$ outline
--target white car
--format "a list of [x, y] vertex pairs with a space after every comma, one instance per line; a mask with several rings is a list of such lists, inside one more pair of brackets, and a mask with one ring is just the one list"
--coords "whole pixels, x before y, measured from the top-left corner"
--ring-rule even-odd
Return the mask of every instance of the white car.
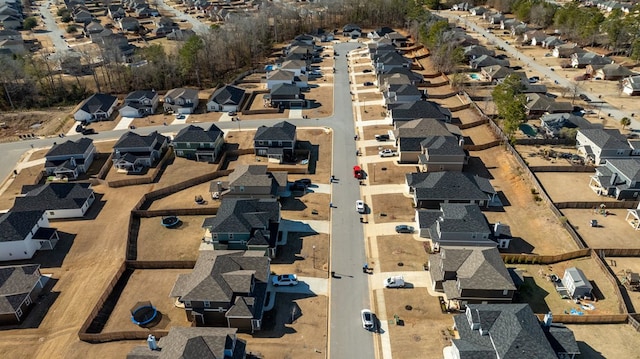
[[391, 276], [393, 277], [389, 277], [384, 280], [384, 287], [387, 288], [402, 288], [406, 285], [402, 276]]
[[285, 274], [281, 275], [271, 276], [272, 284], [277, 287], [280, 286], [294, 286], [298, 284], [297, 276], [294, 274]]
[[380, 157], [392, 157], [396, 155], [396, 152], [390, 149], [385, 149], [379, 152]]
[[374, 321], [373, 314], [369, 309], [365, 309], [361, 310], [361, 317], [363, 328], [367, 330], [373, 330], [375, 327]]
[[365, 205], [363, 201], [361, 200], [357, 200], [356, 203], [356, 209], [358, 213], [363, 214], [365, 213]]

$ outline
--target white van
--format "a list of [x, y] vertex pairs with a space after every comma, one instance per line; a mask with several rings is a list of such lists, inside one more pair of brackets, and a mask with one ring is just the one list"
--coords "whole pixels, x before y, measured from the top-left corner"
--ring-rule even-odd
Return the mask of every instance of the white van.
[[384, 280], [384, 287], [387, 288], [402, 288], [405, 286], [405, 282], [402, 276], [391, 276], [393, 277], [389, 277]]

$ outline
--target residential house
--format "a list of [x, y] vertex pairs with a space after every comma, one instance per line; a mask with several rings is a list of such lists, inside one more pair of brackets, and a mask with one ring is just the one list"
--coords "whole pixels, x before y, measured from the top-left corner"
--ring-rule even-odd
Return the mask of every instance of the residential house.
[[612, 81], [618, 81], [630, 76], [636, 75], [637, 74], [623, 66], [619, 64], [609, 64], [605, 65], [600, 66], [595, 65], [587, 65], [587, 73], [591, 73], [592, 78]]
[[207, 112], [232, 112], [239, 111], [243, 100], [245, 96], [245, 90], [241, 88], [231, 85], [226, 85], [216, 90], [208, 100], [207, 103]]
[[90, 167], [97, 152], [92, 139], [86, 138], [81, 138], [76, 141], [69, 140], [60, 144], [56, 144], [45, 154], [45, 173], [49, 176], [53, 175], [60, 178], [65, 178], [73, 180], [77, 179], [80, 174], [85, 173]]
[[228, 183], [224, 183], [219, 181], [212, 181], [210, 185], [210, 191], [213, 197], [215, 192], [218, 192], [219, 196], [223, 198], [278, 198], [287, 191], [287, 177], [288, 175], [286, 171], [268, 171], [267, 165], [238, 165], [234, 171], [230, 174]]
[[253, 332], [261, 329], [270, 272], [270, 259], [261, 251], [219, 250], [206, 250], [201, 252], [191, 273], [178, 275], [170, 296], [175, 297], [183, 304], [187, 319], [197, 326], [215, 326], [231, 328], [237, 328], [242, 331]]
[[358, 25], [352, 24], [348, 24], [343, 27], [343, 36], [344, 36], [352, 38], [359, 38], [362, 34], [362, 30]]
[[151, 33], [157, 36], [163, 36], [170, 33], [174, 30], [179, 30], [179, 25], [173, 21], [170, 17], [161, 16], [153, 20], [156, 26]]
[[108, 5], [107, 12], [108, 16], [112, 19], [115, 20], [120, 19], [126, 16], [126, 13], [124, 8], [119, 4], [110, 4], [112, 5]]
[[472, 69], [478, 69], [489, 66], [499, 65], [507, 67], [509, 66], [509, 61], [505, 59], [505, 60], [492, 57], [488, 55], [482, 55], [478, 57], [470, 60], [469, 64]]
[[511, 303], [516, 290], [514, 283], [496, 247], [476, 247], [442, 246], [439, 253], [429, 256], [429, 269], [433, 290], [446, 293], [449, 308], [463, 308], [469, 304], [488, 303]]
[[591, 128], [589, 129], [579, 129], [576, 136], [576, 145], [579, 154], [585, 157], [586, 161], [597, 165], [604, 164], [607, 159], [621, 158], [630, 156], [631, 152], [631, 148], [626, 139], [618, 130], [612, 129]]
[[635, 96], [640, 95], [640, 75], [636, 75], [632, 76], [628, 76], [622, 80], [623, 92], [628, 95], [633, 96]]
[[555, 99], [543, 94], [533, 93], [528, 93], [526, 96], [527, 102], [525, 105], [527, 116], [530, 118], [540, 117], [546, 113], [560, 113], [571, 112], [573, 109], [573, 105], [569, 102], [556, 102]]
[[138, 19], [133, 17], [126, 16], [121, 18], [117, 21], [117, 22], [118, 27], [124, 31], [133, 32], [138, 32], [140, 29], [140, 24]]
[[586, 52], [582, 53], [575, 53], [571, 55], [571, 66], [575, 68], [585, 68], [589, 65], [603, 65], [610, 64], [614, 63], [613, 59], [590, 52]]
[[382, 43], [378, 42], [372, 42], [366, 45], [369, 51], [370, 57], [373, 60], [389, 53], [398, 53], [398, 49], [391, 44], [387, 44], [383, 42]]
[[205, 230], [203, 241], [205, 245], [210, 245], [215, 250], [227, 249], [234, 250], [257, 250], [274, 258], [276, 251], [280, 219], [280, 203], [274, 198], [223, 198], [216, 216], [205, 219], [202, 226]]
[[[408, 121], [394, 129], [395, 144], [398, 149], [399, 159], [399, 163], [413, 163], [418, 164], [420, 155], [423, 155], [423, 148], [420, 144], [425, 140], [436, 137], [450, 137], [457, 142], [462, 136], [458, 127], [441, 121], [436, 119], [426, 118]], [[456, 167], [453, 163], [451, 167]]]
[[629, 157], [627, 158], [615, 158], [607, 159], [604, 164], [596, 168], [595, 173], [590, 179], [589, 186], [596, 194], [606, 196], [613, 197], [617, 200], [627, 200], [636, 201], [640, 192], [640, 159]]
[[109, 42], [108, 38], [109, 39], [111, 39], [114, 35], [113, 31], [107, 28], [105, 28], [99, 32], [95, 32], [87, 33], [89, 37], [91, 40], [91, 42], [96, 44], [101, 45], [105, 48], [104, 44]]
[[139, 172], [147, 167], [151, 167], [164, 153], [168, 146], [168, 138], [155, 131], [147, 135], [141, 135], [128, 131], [120, 137], [113, 147], [113, 153], [112, 160], [116, 169], [127, 172]]
[[50, 228], [48, 219], [44, 210], [13, 211], [11, 210], [0, 216], [0, 261], [12, 261], [32, 258], [37, 250], [52, 250], [58, 242], [59, 238], [56, 228]]
[[215, 162], [221, 155], [225, 141], [224, 138], [224, 132], [218, 128], [214, 123], [206, 130], [201, 127], [190, 125], [180, 130], [171, 142], [177, 157], [183, 157], [189, 159], [195, 159], [196, 161], [211, 162]]
[[92, 122], [105, 120], [109, 120], [115, 108], [118, 104], [118, 97], [100, 93], [96, 93], [84, 100], [74, 114], [74, 119], [77, 121], [81, 121]]
[[299, 42], [304, 43], [308, 45], [313, 45], [315, 44], [315, 40], [313, 36], [311, 35], [305, 34], [301, 34], [297, 36], [294, 39], [295, 42]]
[[517, 19], [513, 18], [507, 18], [509, 19], [505, 19], [500, 22], [500, 29], [503, 30], [509, 30], [514, 26], [520, 23]]
[[470, 6], [468, 2], [463, 2], [461, 3], [455, 4], [452, 6], [452, 10], [455, 11], [468, 11], [468, 10]]
[[481, 75], [488, 81], [496, 83], [502, 80], [512, 73], [514, 72], [511, 68], [500, 65], [492, 65], [494, 66], [481, 67]]
[[93, 20], [93, 16], [90, 12], [86, 6], [79, 6], [72, 10], [72, 16], [74, 20], [74, 22], [79, 23], [87, 24]]
[[405, 175], [405, 181], [409, 193], [412, 194], [415, 206], [419, 208], [434, 209], [439, 209], [441, 204], [446, 203], [457, 203], [470, 204], [474, 203], [482, 207], [488, 206], [492, 202], [496, 201], [497, 193], [491, 184], [488, 179], [467, 173], [463, 172], [449, 171], [441, 172], [425, 172], [409, 173]]
[[486, 12], [483, 16], [488, 23], [493, 25], [494, 24], [500, 24], [503, 20], [504, 22], [505, 18], [504, 14], [500, 13], [495, 14], [491, 14], [487, 16], [484, 15], [488, 14]]
[[390, 85], [385, 88], [383, 92], [383, 95], [385, 106], [396, 104], [405, 103], [412, 103], [416, 101], [420, 101], [424, 95], [416, 86], [408, 84], [402, 84], [398, 85]]
[[171, 32], [167, 33], [166, 36], [167, 40], [178, 41], [185, 41], [189, 39], [191, 37], [196, 35], [196, 34], [193, 30], [189, 29], [177, 29], [173, 28]]
[[532, 29], [525, 23], [521, 23], [511, 28], [511, 35], [514, 36], [521, 36], [527, 32], [531, 31]]
[[0, 267], [0, 325], [16, 324], [21, 322], [25, 318], [29, 311], [38, 301], [38, 296], [41, 292], [44, 286], [45, 280], [41, 273], [39, 264], [28, 264], [26, 265], [20, 265]]
[[399, 68], [392, 68], [385, 72], [377, 74], [377, 83], [384, 87], [390, 84], [406, 84], [417, 85], [424, 82], [424, 78], [421, 74], [414, 72], [406, 68], [403, 67]]
[[13, 54], [18, 55], [26, 54], [27, 50], [24, 40], [20, 39], [14, 40], [0, 40], [0, 54], [13, 55]]
[[407, 46], [408, 38], [400, 33], [396, 32], [392, 32], [385, 35], [384, 38], [386, 40], [390, 40], [393, 45], [397, 47], [403, 47]]
[[270, 127], [266, 126], [260, 126], [256, 131], [254, 138], [254, 147], [256, 155], [275, 159], [281, 162], [286, 159], [293, 157], [297, 139], [296, 132], [296, 126], [286, 121], [282, 121]]
[[492, 232], [486, 219], [477, 204], [442, 203], [438, 210], [430, 209], [420, 209], [416, 210], [416, 221], [418, 224], [420, 237], [431, 239], [433, 247], [436, 250], [442, 246], [496, 246], [496, 242], [492, 239]]
[[452, 117], [451, 113], [447, 108], [443, 107], [436, 103], [431, 101], [416, 101], [412, 103], [406, 103], [390, 106], [387, 108], [389, 115], [392, 119], [395, 129], [409, 121], [422, 118], [431, 118], [450, 123]]
[[383, 73], [390, 70], [394, 68], [405, 68], [410, 69], [413, 61], [396, 52], [388, 52], [374, 58], [373, 65], [377, 73]]
[[370, 39], [378, 39], [382, 38], [387, 34], [395, 32], [396, 31], [389, 27], [380, 27], [382, 28], [375, 29], [375, 30], [368, 33], [367, 36]]
[[199, 105], [199, 90], [190, 88], [175, 88], [166, 93], [163, 100], [163, 108], [165, 113], [184, 114], [193, 114]]
[[583, 298], [590, 298], [593, 290], [593, 286], [592, 286], [582, 270], [576, 267], [571, 267], [566, 269], [564, 275], [562, 279], [562, 283], [564, 287], [572, 298], [580, 299]]
[[558, 46], [564, 45], [566, 43], [559, 38], [560, 37], [554, 36], [548, 36], [542, 43], [542, 47], [548, 49], [552, 49]]
[[[230, 359], [234, 358], [242, 359], [246, 357], [246, 341], [238, 338], [236, 328], [226, 328], [182, 327], [172, 326], [169, 330], [168, 334], [160, 339], [156, 344], [154, 336], [150, 334], [146, 346], [138, 346], [133, 348], [128, 354], [126, 359], [160, 359], [189, 358], [193, 357], [200, 359]], [[149, 341], [155, 344], [156, 350], [150, 347]]]
[[555, 138], [559, 137], [564, 129], [587, 129], [595, 127], [589, 121], [580, 116], [575, 115], [571, 113], [556, 113], [552, 114], [546, 114], [541, 117], [541, 127], [545, 133], [546, 136], [550, 138]]
[[470, 9], [469, 10], [470, 14], [473, 16], [482, 16], [487, 10], [487, 9], [483, 7], [478, 6]]
[[566, 44], [557, 46], [552, 50], [552, 55], [557, 58], [570, 58], [573, 54], [577, 54], [586, 53], [586, 50], [574, 43]]
[[140, 90], [129, 93], [124, 100], [124, 105], [119, 110], [121, 116], [126, 117], [131, 117], [135, 118], [144, 117], [155, 113], [159, 102], [159, 94], [153, 90], [150, 91]]
[[93, 33], [94, 34], [100, 33], [105, 30], [105, 28], [98, 20], [94, 20], [84, 25], [84, 31], [86, 35], [90, 37]]
[[278, 69], [277, 70], [269, 72], [266, 79], [267, 89], [271, 89], [275, 86], [281, 84], [293, 84], [295, 76], [294, 72]]
[[16, 197], [12, 211], [44, 210], [46, 215], [49, 220], [56, 219], [79, 218], [84, 217], [87, 212], [95, 200], [95, 195], [90, 183], [71, 183], [49, 182], [42, 185], [33, 185], [23, 186], [22, 191], [22, 196]]
[[295, 76], [298, 76], [305, 75], [307, 71], [307, 65], [306, 61], [298, 60], [286, 60], [280, 65], [280, 69], [288, 71], [293, 72]]
[[467, 162], [467, 155], [463, 148], [464, 140], [461, 136], [428, 135], [420, 142], [421, 152], [418, 158], [421, 172], [456, 171], [462, 171], [463, 167]]
[[453, 316], [454, 328], [457, 333], [457, 338], [451, 340], [451, 355], [456, 358], [463, 359], [488, 358], [515, 359], [533, 358], [540, 359], [573, 359], [580, 351], [572, 331], [561, 324], [552, 323], [552, 313], [547, 314], [542, 324], [527, 303], [521, 304], [468, 304], [465, 313]]
[[525, 32], [523, 35], [523, 41], [522, 39], [523, 44], [530, 44], [533, 46], [541, 45], [544, 40], [548, 37], [547, 34], [540, 30], [532, 30]]
[[269, 94], [264, 95], [263, 99], [266, 106], [283, 109], [290, 108], [297, 108], [297, 109], [309, 107], [310, 101], [306, 100], [304, 94], [301, 93], [301, 88], [294, 84], [283, 83], [274, 85]]
[[477, 58], [478, 58], [484, 55], [492, 57], [496, 56], [495, 55], [495, 51], [487, 48], [481, 45], [469, 45], [471, 46], [464, 47], [463, 50], [463, 55], [464, 55], [466, 59], [471, 60]]
[[19, 16], [10, 15], [4, 14], [0, 14], [0, 23], [5, 30], [14, 30], [21, 29], [23, 21], [21, 17]]

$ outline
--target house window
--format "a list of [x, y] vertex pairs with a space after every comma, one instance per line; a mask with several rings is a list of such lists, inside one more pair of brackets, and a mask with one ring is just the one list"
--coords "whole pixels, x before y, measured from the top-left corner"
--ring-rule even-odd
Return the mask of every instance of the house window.
[[31, 300], [30, 296], [27, 296], [26, 301], [25, 299], [25, 303], [27, 306], [30, 305], [32, 303]]
[[508, 295], [508, 291], [509, 292], [506, 288], [504, 291], [503, 289], [503, 294], [504, 296]]
[[245, 189], [244, 186], [239, 186], [239, 192], [244, 192]]
[[55, 215], [55, 211], [49, 211], [49, 215]]
[[212, 238], [214, 239], [218, 239], [218, 233], [212, 233]]
[[228, 236], [228, 237], [230, 240], [233, 239], [233, 233], [229, 233]]
[[204, 301], [204, 307], [206, 308], [210, 308], [210, 301]]
[[282, 141], [278, 141], [278, 146], [280, 147], [284, 146], [283, 145]]
[[205, 147], [205, 143], [200, 143], [200, 147]]
[[23, 314], [21, 309], [19, 308], [18, 308], [15, 313], [18, 318], [20, 318], [22, 315]]
[[191, 146], [191, 145], [188, 141], [186, 144], [187, 149], [188, 148], [192, 147]]
[[625, 151], [623, 150], [617, 150], [617, 155], [623, 155]]
[[186, 307], [191, 307], [191, 301], [184, 301], [185, 308]]

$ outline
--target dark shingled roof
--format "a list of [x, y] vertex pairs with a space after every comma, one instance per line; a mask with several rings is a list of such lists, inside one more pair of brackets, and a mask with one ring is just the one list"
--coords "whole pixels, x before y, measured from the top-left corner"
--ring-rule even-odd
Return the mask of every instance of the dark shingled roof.
[[82, 208], [88, 199], [94, 192], [89, 183], [61, 183], [53, 182], [42, 185], [28, 186], [23, 186], [23, 193], [27, 194], [23, 197], [17, 197], [12, 210], [16, 211], [41, 210], [46, 211], [51, 210], [74, 209]]
[[[453, 344], [460, 354], [460, 359], [482, 359], [498, 357], [502, 359], [557, 359], [556, 355], [546, 338], [535, 315], [528, 304], [467, 304], [467, 313], [454, 316], [454, 322], [460, 339], [452, 339]], [[472, 329], [470, 321], [480, 327], [477, 329]]]
[[155, 131], [147, 135], [140, 135], [134, 132], [128, 131], [120, 137], [120, 138], [113, 147], [115, 150], [119, 148], [146, 148], [151, 147], [155, 140], [157, 139], [157, 142], [162, 143], [166, 140], [166, 137], [162, 135]]
[[[271, 96], [287, 96], [300, 95], [301, 91], [299, 87], [294, 84], [284, 83], [278, 83], [271, 88], [270, 93]], [[283, 72], [287, 72], [289, 71], [285, 71]]]
[[[178, 327], [175, 326], [170, 329], [169, 334], [158, 341], [159, 350], [154, 351], [149, 349], [148, 346], [140, 346], [136, 347], [127, 355], [127, 359], [244, 359], [246, 354], [246, 342], [236, 337], [237, 328]], [[225, 356], [225, 350], [233, 350], [231, 356]]]
[[391, 108], [391, 115], [394, 121], [399, 120], [410, 120], [424, 118], [431, 118], [444, 121], [449, 121], [451, 118], [451, 114], [449, 110], [431, 101], [416, 101], [414, 102], [400, 104]]
[[215, 124], [211, 124], [208, 130], [204, 130], [204, 129], [198, 126], [190, 125], [180, 130], [174, 138], [173, 141], [174, 143], [181, 142], [191, 142], [196, 143], [214, 142], [221, 136], [223, 136], [223, 132]]
[[222, 87], [215, 91], [209, 101], [212, 101], [218, 104], [223, 105], [239, 105], [245, 93], [245, 90], [235, 86], [227, 85]]
[[631, 149], [628, 143], [622, 134], [618, 130], [614, 129], [609, 129], [591, 128], [589, 129], [580, 129], [579, 132], [601, 149]]
[[112, 107], [114, 103], [118, 101], [118, 97], [109, 95], [107, 94], [97, 93], [87, 98], [81, 105], [79, 109], [91, 114], [101, 111], [102, 112], [106, 112]]
[[1, 216], [0, 217], [0, 242], [23, 241], [44, 214], [44, 210], [30, 210], [28, 211], [10, 211]]
[[[475, 290], [512, 290], [516, 289], [497, 248], [493, 246], [489, 247], [470, 247], [442, 246], [439, 259], [442, 261], [445, 271], [456, 271], [457, 282], [452, 280], [444, 283], [448, 298], [451, 299], [459, 298], [462, 290], [470, 289]], [[447, 284], [451, 284], [454, 287], [447, 291]]]
[[75, 141], [68, 140], [66, 142], [54, 145], [46, 154], [45, 157], [62, 156], [68, 156], [75, 155], [84, 154], [87, 149], [93, 144], [93, 140], [85, 137]]
[[462, 172], [443, 171], [445, 172], [428, 172], [410, 173], [406, 174], [406, 181], [409, 187], [414, 187], [416, 199], [421, 200], [487, 200], [487, 195], [496, 193], [487, 179]]
[[461, 136], [461, 133], [458, 127], [432, 118], [423, 118], [406, 122], [397, 128], [394, 132], [394, 136], [397, 140], [400, 151], [414, 151], [418, 152], [422, 150], [421, 143], [423, 140], [430, 136], [450, 136], [457, 140], [457, 136]]
[[39, 264], [31, 265], [9, 266], [0, 267], [0, 314], [13, 314], [31, 292], [31, 291], [40, 279]]
[[563, 353], [580, 355], [580, 351], [573, 332], [562, 324], [560, 323], [552, 323], [548, 327], [543, 325], [543, 330], [551, 346], [556, 353]]
[[282, 121], [270, 127], [264, 126], [259, 127], [256, 131], [254, 138], [254, 140], [263, 141], [293, 141], [296, 136], [296, 126], [286, 121]]
[[[420, 146], [425, 149], [426, 149], [429, 155], [464, 155], [464, 149], [460, 146], [459, 141], [456, 137], [452, 136], [427, 136], [420, 144]], [[426, 156], [422, 155], [423, 162], [427, 162]]]
[[255, 281], [254, 292], [256, 291], [260, 283], [265, 285], [263, 289], [265, 289], [269, 275], [269, 258], [264, 256], [258, 256], [246, 251], [217, 250], [213, 251], [201, 251], [192, 273], [179, 275], [171, 292], [171, 297], [180, 297], [182, 301], [194, 301], [231, 302], [238, 293], [250, 293], [250, 297], [256, 294], [250, 290]]

